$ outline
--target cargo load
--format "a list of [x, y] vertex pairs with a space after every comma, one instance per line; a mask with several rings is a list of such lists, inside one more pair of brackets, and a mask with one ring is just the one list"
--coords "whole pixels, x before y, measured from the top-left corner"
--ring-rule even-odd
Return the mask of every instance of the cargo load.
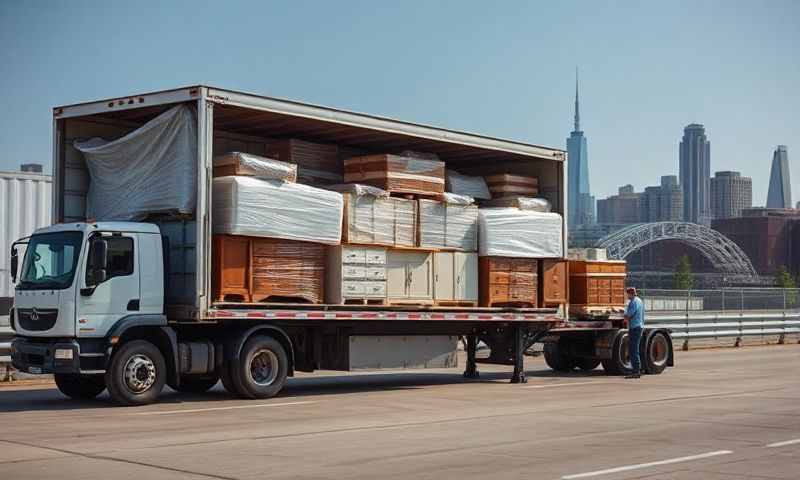
[[519, 257], [530, 258], [559, 258], [563, 256], [563, 228], [561, 215], [554, 213], [547, 213], [509, 208], [480, 208], [479, 213], [479, 256], [488, 256]]
[[426, 195], [440, 195], [444, 193], [444, 162], [434, 160], [387, 154], [362, 156], [350, 158], [344, 161], [344, 178], [346, 183], [359, 183], [372, 185], [393, 193], [400, 193]]
[[534, 197], [512, 196], [505, 196], [481, 202], [481, 207], [506, 208], [511, 207], [523, 210], [531, 210], [546, 213], [552, 211], [552, 205], [547, 199]]
[[343, 242], [348, 243], [371, 244], [389, 246], [415, 247], [417, 234], [417, 206], [414, 200], [390, 197], [388, 192], [373, 186], [356, 184], [344, 184], [329, 187], [329, 189], [342, 192], [344, 200], [344, 213]]
[[528, 176], [505, 174], [498, 174], [485, 177], [492, 198], [514, 195], [532, 197], [538, 195], [538, 178]]
[[479, 283], [480, 305], [486, 307], [519, 304], [531, 307], [537, 307], [538, 287], [538, 261], [534, 259], [501, 257], [492, 256], [479, 258]]
[[620, 311], [625, 308], [625, 294], [626, 262], [621, 260], [569, 260], [569, 288], [570, 312], [577, 314], [583, 314]]
[[455, 194], [462, 195], [467, 195], [476, 199], [487, 200], [492, 198], [484, 177], [463, 175], [453, 170], [446, 170], [446, 190]]
[[323, 286], [325, 271], [325, 246], [317, 243], [287, 240], [225, 235], [215, 235], [212, 265], [212, 288], [215, 301], [264, 302], [287, 301], [317, 303], [321, 303], [324, 297]]
[[472, 198], [445, 193], [444, 201], [419, 199], [419, 246], [423, 248], [440, 249], [451, 249], [463, 251], [476, 251], [478, 244], [478, 207], [472, 203]]
[[118, 139], [111, 141], [96, 137], [83, 141], [75, 141], [72, 145], [84, 155], [90, 176], [86, 198], [86, 208], [85, 217], [97, 220], [139, 220], [151, 214], [163, 213], [192, 214], [196, 206], [197, 188], [197, 119], [193, 109], [184, 104], [166, 111], [137, 129]]
[[297, 165], [251, 154], [239, 152], [231, 152], [224, 155], [215, 157], [213, 161], [213, 176], [218, 177], [234, 175], [251, 176], [263, 179], [272, 179], [290, 182], [297, 182]]
[[343, 168], [338, 145], [316, 143], [297, 139], [287, 139], [269, 143], [266, 148], [266, 153], [268, 157], [295, 164], [298, 166], [297, 182], [315, 186], [321, 186], [343, 183]]
[[341, 232], [343, 213], [342, 194], [301, 184], [239, 176], [218, 177], [213, 180], [213, 223], [214, 233], [275, 238], [313, 242], [335, 245], [341, 243]]

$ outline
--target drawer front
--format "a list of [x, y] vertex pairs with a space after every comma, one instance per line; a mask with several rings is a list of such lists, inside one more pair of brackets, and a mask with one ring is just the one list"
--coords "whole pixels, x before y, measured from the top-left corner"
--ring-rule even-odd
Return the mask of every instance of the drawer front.
[[509, 292], [509, 286], [507, 285], [491, 284], [489, 287], [489, 295], [492, 301], [503, 301], [508, 298]]
[[357, 264], [361, 264], [365, 263], [366, 259], [366, 254], [365, 250], [361, 248], [347, 247], [342, 247], [342, 263]]
[[346, 264], [342, 266], [342, 277], [345, 279], [360, 279], [365, 278], [365, 267], [360, 265], [348, 265]]
[[509, 274], [510, 279], [509, 283], [513, 285], [536, 285], [537, 277], [535, 273], [531, 272], [518, 272], [516, 271]]
[[386, 267], [364, 267], [364, 278], [368, 280], [386, 280]]
[[343, 282], [342, 287], [342, 295], [345, 297], [351, 297], [355, 296], [360, 297], [364, 296], [365, 292], [363, 282]]
[[537, 264], [535, 260], [521, 259], [515, 259], [511, 265], [511, 269], [516, 272], [536, 272], [537, 268]]
[[387, 255], [385, 249], [365, 249], [365, 263], [373, 265], [382, 265], [386, 264], [387, 260]]
[[522, 301], [531, 302], [535, 303], [536, 299], [536, 288], [525, 287], [517, 286], [513, 286], [509, 288], [509, 299], [515, 301]]
[[506, 285], [510, 283], [510, 275], [508, 271], [494, 271], [489, 273], [489, 284], [501, 284]]
[[372, 282], [362, 282], [365, 297], [386, 297], [386, 281], [374, 281]]

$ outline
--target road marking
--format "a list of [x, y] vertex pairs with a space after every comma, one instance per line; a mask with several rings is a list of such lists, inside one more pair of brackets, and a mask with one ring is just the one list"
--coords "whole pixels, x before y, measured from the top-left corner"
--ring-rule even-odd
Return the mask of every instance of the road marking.
[[800, 439], [792, 439], [794, 440], [790, 440], [779, 442], [773, 443], [766, 445], [766, 448], [774, 448], [779, 447], [796, 444], [800, 443]]
[[130, 415], [165, 415], [170, 414], [193, 413], [212, 411], [230, 410], [251, 408], [272, 407], [311, 404], [317, 402], [311, 401], [299, 401], [297, 402], [271, 403], [267, 404], [242, 405], [223, 407], [215, 407], [196, 409], [186, 409], [162, 411], [138, 412]]
[[618, 382], [595, 381], [593, 382], [582, 382], [560, 383], [528, 386], [520, 387], [527, 389], [538, 389], [555, 387], [574, 386], [584, 385], [603, 384], [617, 383]]
[[708, 458], [723, 455], [731, 454], [734, 452], [727, 450], [721, 450], [690, 456], [682, 457], [640, 464], [631, 465], [596, 471], [562, 476], [562, 480], [567, 480], [592, 477], [614, 473], [640, 469], [663, 465], [696, 460]]

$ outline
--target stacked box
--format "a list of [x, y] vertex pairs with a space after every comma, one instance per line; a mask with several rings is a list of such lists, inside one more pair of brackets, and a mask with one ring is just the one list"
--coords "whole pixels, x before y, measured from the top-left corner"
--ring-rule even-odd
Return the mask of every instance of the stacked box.
[[280, 301], [318, 303], [323, 301], [323, 290], [325, 267], [325, 246], [317, 243], [227, 235], [215, 235], [212, 265], [212, 289], [216, 301], [271, 302]]
[[503, 174], [486, 176], [485, 179], [492, 197], [518, 196], [535, 197], [538, 193], [538, 178], [518, 175]]
[[271, 179], [280, 180], [288, 182], [296, 182], [297, 178], [297, 165], [246, 153], [238, 152], [231, 152], [224, 155], [215, 157], [213, 161], [213, 176], [218, 177], [234, 175], [249, 176], [258, 177], [264, 179]]
[[425, 248], [440, 249], [451, 249], [463, 251], [476, 251], [478, 246], [478, 209], [477, 205], [443, 202], [433, 200], [419, 199], [419, 241], [418, 246]]
[[266, 148], [267, 156], [286, 162], [295, 163], [298, 167], [297, 182], [315, 186], [322, 186], [341, 183], [343, 179], [342, 162], [339, 155], [339, 148], [335, 145], [323, 144], [294, 139], [287, 139], [271, 143]]
[[344, 161], [344, 180], [348, 183], [361, 183], [375, 186], [393, 193], [400, 193], [426, 195], [440, 195], [444, 193], [444, 162], [434, 160], [406, 157], [398, 155], [383, 154], [349, 158]]
[[345, 220], [343, 242], [348, 243], [373, 244], [377, 245], [415, 247], [417, 221], [416, 202], [412, 200], [352, 192], [343, 193], [345, 209]]

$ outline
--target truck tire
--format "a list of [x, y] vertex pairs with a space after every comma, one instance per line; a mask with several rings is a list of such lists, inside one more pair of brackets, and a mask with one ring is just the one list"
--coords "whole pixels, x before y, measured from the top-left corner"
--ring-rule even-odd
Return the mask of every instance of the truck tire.
[[73, 399], [89, 400], [94, 398], [106, 389], [105, 381], [102, 375], [57, 374], [56, 374], [54, 376], [56, 385], [61, 393]]
[[180, 385], [175, 385], [169, 384], [169, 387], [176, 391], [184, 393], [204, 393], [211, 389], [218, 383], [219, 379], [217, 376], [210, 376], [192, 375], [190, 376], [182, 376], [180, 379]]
[[167, 376], [166, 363], [163, 355], [156, 346], [146, 340], [134, 340], [124, 344], [113, 354], [105, 378], [106, 384], [113, 401], [125, 405], [142, 405], [154, 402], [157, 398], [165, 385]]
[[561, 346], [557, 343], [545, 343], [544, 348], [544, 356], [546, 364], [555, 371], [562, 372], [568, 372], [573, 370], [576, 366], [575, 359], [567, 354]]
[[600, 364], [601, 360], [589, 358], [576, 358], [575, 363], [578, 368], [584, 371], [591, 371], [597, 368]]
[[288, 373], [288, 358], [283, 347], [278, 341], [271, 337], [258, 335], [251, 338], [245, 343], [240, 353], [238, 361], [230, 366], [230, 380], [239, 396], [252, 399], [273, 397], [282, 389], [286, 381]]
[[612, 358], [602, 360], [602, 364], [605, 371], [608, 375], [623, 375], [630, 371], [631, 367], [628, 346], [628, 335], [627, 331], [622, 331], [616, 336], [612, 350]]
[[662, 332], [656, 332], [648, 338], [645, 348], [644, 363], [644, 368], [648, 374], [658, 374], [662, 373], [668, 364], [669, 356], [669, 338]]

